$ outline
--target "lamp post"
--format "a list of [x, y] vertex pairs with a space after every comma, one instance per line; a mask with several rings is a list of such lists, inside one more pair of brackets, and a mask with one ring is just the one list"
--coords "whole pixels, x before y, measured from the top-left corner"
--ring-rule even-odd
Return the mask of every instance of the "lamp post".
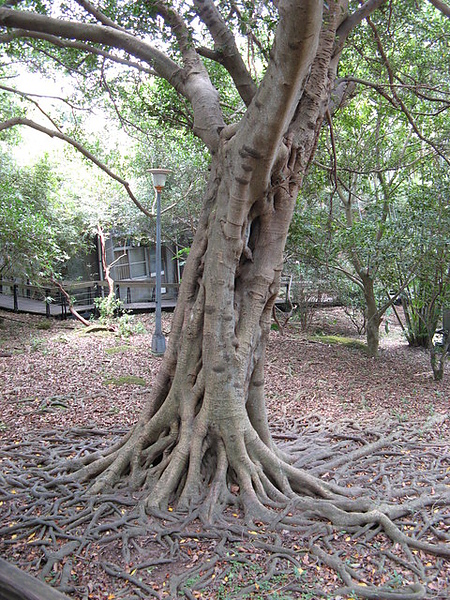
[[155, 306], [155, 331], [153, 335], [151, 347], [154, 354], [159, 355], [163, 355], [166, 348], [166, 343], [165, 338], [162, 332], [161, 321], [161, 270], [162, 266], [161, 261], [161, 192], [165, 185], [166, 178], [170, 170], [164, 169], [151, 169], [148, 171], [152, 174], [153, 184], [157, 196], [156, 233], [156, 273]]

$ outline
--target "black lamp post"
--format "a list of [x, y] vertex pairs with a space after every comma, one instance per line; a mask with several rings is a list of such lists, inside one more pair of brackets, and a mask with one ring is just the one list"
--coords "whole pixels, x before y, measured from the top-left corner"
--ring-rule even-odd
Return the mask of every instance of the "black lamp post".
[[161, 192], [165, 185], [167, 175], [170, 171], [166, 169], [151, 169], [148, 171], [152, 174], [153, 184], [157, 196], [156, 233], [156, 266], [155, 313], [155, 331], [152, 338], [152, 352], [157, 355], [163, 355], [166, 348], [166, 343], [165, 338], [162, 332], [161, 319], [161, 271], [162, 267], [161, 258]]

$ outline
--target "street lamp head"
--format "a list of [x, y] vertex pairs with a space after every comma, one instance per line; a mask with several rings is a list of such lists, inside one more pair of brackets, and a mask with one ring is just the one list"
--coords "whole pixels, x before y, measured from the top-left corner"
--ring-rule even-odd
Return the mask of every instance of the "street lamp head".
[[169, 169], [163, 169], [158, 168], [154, 169], [149, 169], [149, 171], [152, 175], [153, 183], [154, 188], [158, 191], [160, 191], [164, 188], [166, 180], [167, 174], [171, 172]]

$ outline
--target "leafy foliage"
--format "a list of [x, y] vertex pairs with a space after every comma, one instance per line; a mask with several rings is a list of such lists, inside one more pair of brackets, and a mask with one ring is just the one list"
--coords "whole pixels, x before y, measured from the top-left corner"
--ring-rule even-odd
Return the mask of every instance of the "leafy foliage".
[[117, 335], [126, 338], [134, 334], [140, 333], [144, 333], [145, 329], [141, 323], [135, 321], [134, 316], [124, 309], [124, 303], [112, 293], [104, 298], [95, 298], [94, 303], [99, 315], [98, 319], [101, 325], [113, 328]]
[[48, 165], [41, 163], [30, 169], [19, 168], [4, 154], [0, 154], [0, 211], [2, 215], [2, 226], [0, 230], [0, 268], [2, 277], [20, 276], [31, 279], [36, 275], [49, 267], [51, 263], [61, 259], [64, 254], [58, 243], [58, 236], [51, 225], [51, 210], [49, 199], [51, 192], [51, 181], [48, 177]]
[[443, 309], [450, 304], [450, 208], [448, 202], [450, 191], [450, 182], [447, 170], [438, 164], [430, 164], [410, 187], [407, 206], [406, 204], [403, 217], [409, 224], [410, 239], [418, 250], [420, 259], [417, 261], [416, 276], [405, 288], [403, 302], [407, 320], [407, 337], [411, 345], [430, 346], [432, 339], [441, 319]]
[[[434, 332], [446, 295], [442, 274], [448, 262], [442, 233], [445, 229], [442, 198], [445, 175], [448, 171], [449, 139], [450, 78], [437, 65], [450, 60], [448, 47], [449, 21], [425, 2], [420, 4], [428, 18], [419, 17], [415, 2], [388, 3], [353, 33], [340, 64], [340, 76], [353, 86], [341, 109], [334, 112], [328, 127], [324, 127], [317, 157], [292, 224], [289, 245], [290, 253], [301, 257], [305, 266], [318, 265], [334, 275], [335, 287], [340, 287], [342, 274], [349, 278], [344, 300], [352, 306], [357, 294], [354, 285], [366, 296], [373, 292], [379, 317], [387, 309], [389, 302], [404, 290], [403, 295], [407, 299], [408, 335], [411, 342], [416, 337], [429, 340], [427, 328]], [[434, 305], [429, 317], [421, 313], [431, 301]]]

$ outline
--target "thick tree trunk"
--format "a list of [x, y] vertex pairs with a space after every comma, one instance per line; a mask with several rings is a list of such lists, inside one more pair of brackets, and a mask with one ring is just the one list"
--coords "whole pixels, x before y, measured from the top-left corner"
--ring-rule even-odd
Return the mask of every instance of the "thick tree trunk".
[[[303, 472], [293, 469], [273, 444], [269, 430], [264, 397], [264, 367], [266, 342], [270, 329], [272, 308], [278, 292], [284, 245], [298, 189], [272, 184], [264, 198], [250, 207], [244, 228], [232, 239], [224, 227], [233, 183], [221, 167], [225, 157], [219, 157], [213, 165], [209, 195], [186, 266], [167, 351], [150, 402], [133, 431], [104, 457], [91, 457], [90, 462], [78, 475], [84, 478], [97, 477], [92, 490], [99, 491], [106, 485], [114, 485], [127, 473], [133, 486], [148, 489], [147, 508], [164, 508], [177, 499], [180, 509], [203, 503], [203, 518], [208, 519], [226, 503], [235, 502], [239, 499], [229, 491], [231, 483], [247, 513], [264, 517], [266, 506], [282, 502], [297, 492], [327, 497], [330, 489]], [[221, 151], [226, 155], [230, 141], [224, 138]]]
[[[185, 269], [167, 351], [150, 401], [135, 428], [104, 456], [91, 456], [77, 475], [82, 479], [94, 479], [93, 491], [99, 491], [128, 477], [132, 485], [143, 489], [147, 509], [164, 508], [175, 501], [180, 509], [201, 505], [201, 516], [209, 521], [227, 503], [240, 503], [248, 515], [264, 518], [269, 507], [284, 505], [297, 493], [327, 498], [333, 495], [332, 487], [291, 466], [288, 459], [275, 446], [270, 435], [264, 399], [264, 361], [272, 309], [278, 292], [287, 232], [303, 176], [313, 155], [334, 80], [338, 56], [335, 52], [336, 31], [345, 12], [337, 1], [324, 19], [317, 47], [289, 21], [284, 25], [295, 28], [289, 32], [289, 44], [315, 59], [310, 66], [305, 58], [296, 69], [283, 69], [280, 64], [284, 40], [273, 50], [273, 67], [263, 79], [273, 87], [261, 84], [242, 123], [222, 129], [219, 142], [213, 156], [209, 185], [203, 211]], [[279, 117], [273, 128], [266, 128], [274, 109]]]

